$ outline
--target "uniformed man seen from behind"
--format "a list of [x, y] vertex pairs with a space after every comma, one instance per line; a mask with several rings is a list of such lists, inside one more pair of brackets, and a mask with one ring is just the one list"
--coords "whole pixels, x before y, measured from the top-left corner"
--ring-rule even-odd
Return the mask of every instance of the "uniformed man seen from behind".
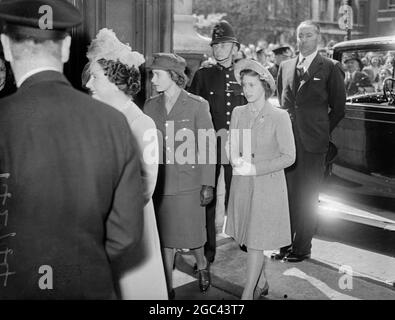
[[[141, 238], [143, 200], [138, 149], [126, 119], [120, 112], [74, 89], [62, 74], [63, 66], [69, 59], [71, 39], [67, 30], [82, 23], [80, 12], [66, 0], [14, 0], [0, 3], [0, 18], [6, 23], [1, 38], [6, 60], [11, 63], [18, 89], [16, 93], [0, 100], [0, 185], [6, 187], [7, 196], [0, 203], [0, 213], [7, 212], [5, 220], [0, 214], [0, 299], [115, 299], [115, 286], [112, 267], [125, 250], [137, 245]], [[43, 27], [43, 21], [51, 24]]]
[[[220, 172], [221, 164], [224, 164], [225, 187], [226, 191], [225, 198], [225, 209], [227, 205], [232, 175], [232, 168], [226, 157], [224, 147], [226, 140], [226, 132], [229, 128], [232, 112], [235, 107], [246, 104], [246, 100], [242, 92], [242, 88], [237, 82], [234, 76], [233, 65], [233, 57], [238, 52], [240, 45], [231, 26], [228, 22], [223, 20], [216, 24], [213, 30], [211, 44], [213, 55], [217, 62], [216, 65], [201, 69], [196, 72], [189, 90], [192, 93], [201, 96], [209, 102], [210, 109], [215, 129], [222, 138], [217, 140], [217, 153], [216, 186]], [[205, 254], [208, 261], [212, 263], [215, 259], [216, 245], [216, 232], [215, 219], [216, 199], [206, 207], [206, 216], [207, 242], [205, 246]]]

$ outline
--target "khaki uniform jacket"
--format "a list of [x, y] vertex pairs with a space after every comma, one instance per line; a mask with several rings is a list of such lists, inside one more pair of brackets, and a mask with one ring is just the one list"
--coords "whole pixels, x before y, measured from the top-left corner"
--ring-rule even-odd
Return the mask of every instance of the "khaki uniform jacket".
[[[178, 195], [187, 192], [195, 191], [200, 189], [202, 185], [215, 186], [216, 142], [215, 133], [207, 101], [200, 97], [193, 95], [182, 90], [178, 98], [169, 114], [167, 114], [165, 103], [164, 94], [158, 95], [146, 101], [144, 108], [144, 112], [153, 119], [158, 129], [160, 152], [164, 157], [160, 160], [158, 179], [156, 190], [156, 195]], [[210, 130], [211, 138], [206, 140], [206, 142], [199, 141], [199, 129]]]

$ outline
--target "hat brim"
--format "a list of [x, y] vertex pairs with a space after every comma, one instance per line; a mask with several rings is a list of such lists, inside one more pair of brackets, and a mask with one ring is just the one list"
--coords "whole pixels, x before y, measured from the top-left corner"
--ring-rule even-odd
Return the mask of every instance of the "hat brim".
[[256, 72], [260, 77], [260, 79], [266, 81], [270, 87], [271, 90], [273, 95], [276, 90], [276, 86], [275, 81], [273, 77], [269, 71], [262, 65], [258, 62], [254, 60], [246, 59], [242, 59], [235, 64], [234, 69], [234, 73], [236, 80], [240, 85], [241, 83], [241, 78], [240, 73], [244, 70], [251, 70]]
[[347, 63], [349, 61], [353, 61], [351, 60], [358, 62], [360, 69], [362, 70], [364, 65], [363, 64], [362, 60], [358, 58], [348, 58], [344, 60], [344, 63]]
[[153, 63], [153, 64], [149, 65], [145, 68], [152, 71], [153, 70], [155, 70], [172, 71], [178, 74], [180, 76], [187, 80], [188, 78], [184, 71], [176, 70], [177, 69], [168, 68], [164, 67], [164, 66]]
[[223, 38], [216, 39], [211, 41], [210, 46], [213, 46], [211, 45], [227, 42], [235, 43], [240, 49], [240, 43], [237, 41], [238, 40], [232, 37], [221, 37]]

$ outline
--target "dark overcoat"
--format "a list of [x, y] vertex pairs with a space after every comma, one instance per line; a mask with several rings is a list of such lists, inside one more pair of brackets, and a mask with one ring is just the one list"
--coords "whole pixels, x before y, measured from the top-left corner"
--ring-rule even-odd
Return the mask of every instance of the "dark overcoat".
[[139, 242], [142, 228], [142, 200], [139, 156], [134, 138], [125, 117], [113, 108], [101, 103], [74, 89], [62, 74], [54, 71], [44, 71], [29, 77], [15, 94], [0, 101], [0, 212], [9, 214], [0, 216], [0, 299], [107, 299], [113, 297], [114, 287], [111, 265], [125, 249]]

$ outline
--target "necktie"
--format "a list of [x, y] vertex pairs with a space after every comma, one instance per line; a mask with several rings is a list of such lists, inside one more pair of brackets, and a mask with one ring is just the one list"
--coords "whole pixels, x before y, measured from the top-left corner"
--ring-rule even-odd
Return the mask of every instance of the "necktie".
[[303, 58], [297, 65], [296, 70], [296, 75], [295, 88], [297, 92], [299, 88], [305, 72], [304, 71], [304, 65], [303, 65], [306, 59], [307, 58]]
[[297, 69], [298, 74], [299, 72], [298, 76], [301, 78], [302, 78], [305, 72], [304, 64], [306, 60], [306, 58], [303, 58], [298, 64]]

